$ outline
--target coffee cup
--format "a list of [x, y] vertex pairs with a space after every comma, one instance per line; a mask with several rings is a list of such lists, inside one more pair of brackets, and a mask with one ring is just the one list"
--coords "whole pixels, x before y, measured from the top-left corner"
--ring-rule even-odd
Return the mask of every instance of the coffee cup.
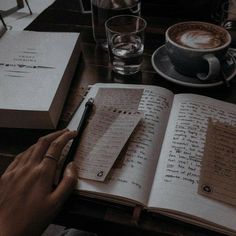
[[165, 34], [166, 41], [165, 45], [166, 45], [167, 52], [171, 62], [174, 66], [177, 71], [188, 76], [195, 77], [201, 80], [206, 81], [213, 80], [219, 77], [221, 68], [221, 62], [226, 54], [228, 49], [231, 42], [231, 37], [228, 31], [221, 27], [217, 25], [205, 22], [193, 21], [188, 21], [186, 22], [181, 22], [173, 25], [168, 28]]

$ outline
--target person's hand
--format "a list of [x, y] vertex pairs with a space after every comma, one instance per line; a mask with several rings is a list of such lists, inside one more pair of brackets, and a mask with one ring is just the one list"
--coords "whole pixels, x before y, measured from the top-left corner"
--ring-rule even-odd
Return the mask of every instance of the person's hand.
[[76, 169], [73, 163], [70, 163], [65, 170], [63, 178], [57, 187], [53, 188], [57, 165], [57, 161], [59, 158], [62, 150], [67, 143], [77, 135], [76, 131], [72, 132], [67, 130], [62, 130], [40, 138], [37, 143], [32, 146], [24, 152], [18, 155], [6, 170], [0, 179], [0, 235], [3, 236], [40, 235], [48, 225], [60, 208], [66, 199], [73, 190], [77, 181], [77, 176]]

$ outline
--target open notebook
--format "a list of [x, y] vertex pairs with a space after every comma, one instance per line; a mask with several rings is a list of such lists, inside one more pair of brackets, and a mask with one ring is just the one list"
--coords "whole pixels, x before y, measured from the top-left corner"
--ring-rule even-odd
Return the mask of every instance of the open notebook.
[[[94, 198], [103, 199], [128, 205], [141, 205], [149, 211], [156, 212], [207, 228], [231, 235], [236, 235], [236, 207], [202, 196], [197, 193], [201, 162], [206, 137], [207, 123], [209, 117], [236, 126], [236, 105], [207, 97], [193, 94], [182, 94], [174, 95], [171, 91], [157, 86], [118, 84], [95, 84], [91, 88], [84, 101], [72, 119], [68, 127], [72, 130], [76, 129], [84, 108], [85, 102], [91, 97], [97, 99], [102, 90], [103, 96], [99, 98], [99, 104], [110, 106], [123, 110], [133, 102], [132, 90], [139, 90], [142, 94], [137, 109], [143, 113], [144, 117], [135, 130], [119, 157], [119, 165], [115, 164], [104, 182], [100, 182], [83, 179], [79, 179], [77, 189], [80, 194]], [[75, 162], [79, 160], [79, 155], [75, 155]]]

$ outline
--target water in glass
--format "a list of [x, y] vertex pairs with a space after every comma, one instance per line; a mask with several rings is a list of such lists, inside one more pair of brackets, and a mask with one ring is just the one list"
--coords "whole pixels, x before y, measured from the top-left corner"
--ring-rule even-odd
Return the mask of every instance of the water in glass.
[[139, 71], [142, 61], [142, 56], [144, 48], [144, 46], [139, 36], [135, 35], [126, 36], [125, 40], [122, 39], [122, 36], [118, 35], [119, 36], [115, 35], [114, 36], [112, 40], [113, 43], [109, 51], [110, 55], [111, 63], [112, 61], [113, 70], [118, 73], [127, 75], [129, 74], [133, 74]]

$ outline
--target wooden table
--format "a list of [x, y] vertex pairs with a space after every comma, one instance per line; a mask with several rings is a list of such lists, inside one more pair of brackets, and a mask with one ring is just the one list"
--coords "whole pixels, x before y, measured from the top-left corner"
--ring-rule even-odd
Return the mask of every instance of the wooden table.
[[[142, 67], [141, 72], [129, 78], [124, 78], [113, 73], [109, 65], [107, 53], [97, 47], [93, 39], [90, 14], [82, 14], [78, 0], [57, 0], [54, 4], [44, 11], [32, 24], [27, 27], [28, 30], [49, 31], [64, 31], [81, 32], [81, 46], [82, 52], [61, 119], [58, 128], [66, 125], [70, 119], [75, 109], [79, 105], [87, 86], [98, 82], [111, 83], [126, 83], [149, 84], [160, 86], [170, 89], [175, 93], [194, 93], [201, 94], [216, 98], [230, 102], [236, 103], [236, 79], [231, 81], [231, 87], [227, 88], [223, 86], [209, 89], [196, 89], [179, 86], [167, 81], [155, 72], [151, 64], [151, 57], [154, 51], [164, 43], [164, 32], [168, 26], [178, 21], [185, 20], [206, 20], [211, 21], [208, 12], [200, 14], [202, 18], [198, 19], [198, 14], [192, 14], [191, 9], [184, 12], [180, 5], [176, 5], [166, 4], [162, 1], [162, 5], [155, 3], [157, 1], [149, 0], [143, 1], [142, 5], [143, 15], [147, 19], [148, 25], [145, 44], [144, 61]], [[72, 195], [54, 222], [68, 226], [101, 233], [101, 235], [121, 235], [122, 233], [126, 235], [174, 235], [191, 236], [221, 235], [210, 231], [161, 216], [148, 213], [144, 211], [141, 215], [138, 223], [133, 221], [133, 209], [100, 201], [83, 198], [77, 195]], [[36, 142], [39, 137], [50, 132], [46, 130], [0, 129], [0, 168], [2, 172], [13, 159], [16, 154], [24, 150], [32, 144]], [[176, 15], [167, 10], [171, 7], [177, 11], [182, 11], [182, 14]], [[166, 15], [160, 9], [161, 6], [166, 11]]]

